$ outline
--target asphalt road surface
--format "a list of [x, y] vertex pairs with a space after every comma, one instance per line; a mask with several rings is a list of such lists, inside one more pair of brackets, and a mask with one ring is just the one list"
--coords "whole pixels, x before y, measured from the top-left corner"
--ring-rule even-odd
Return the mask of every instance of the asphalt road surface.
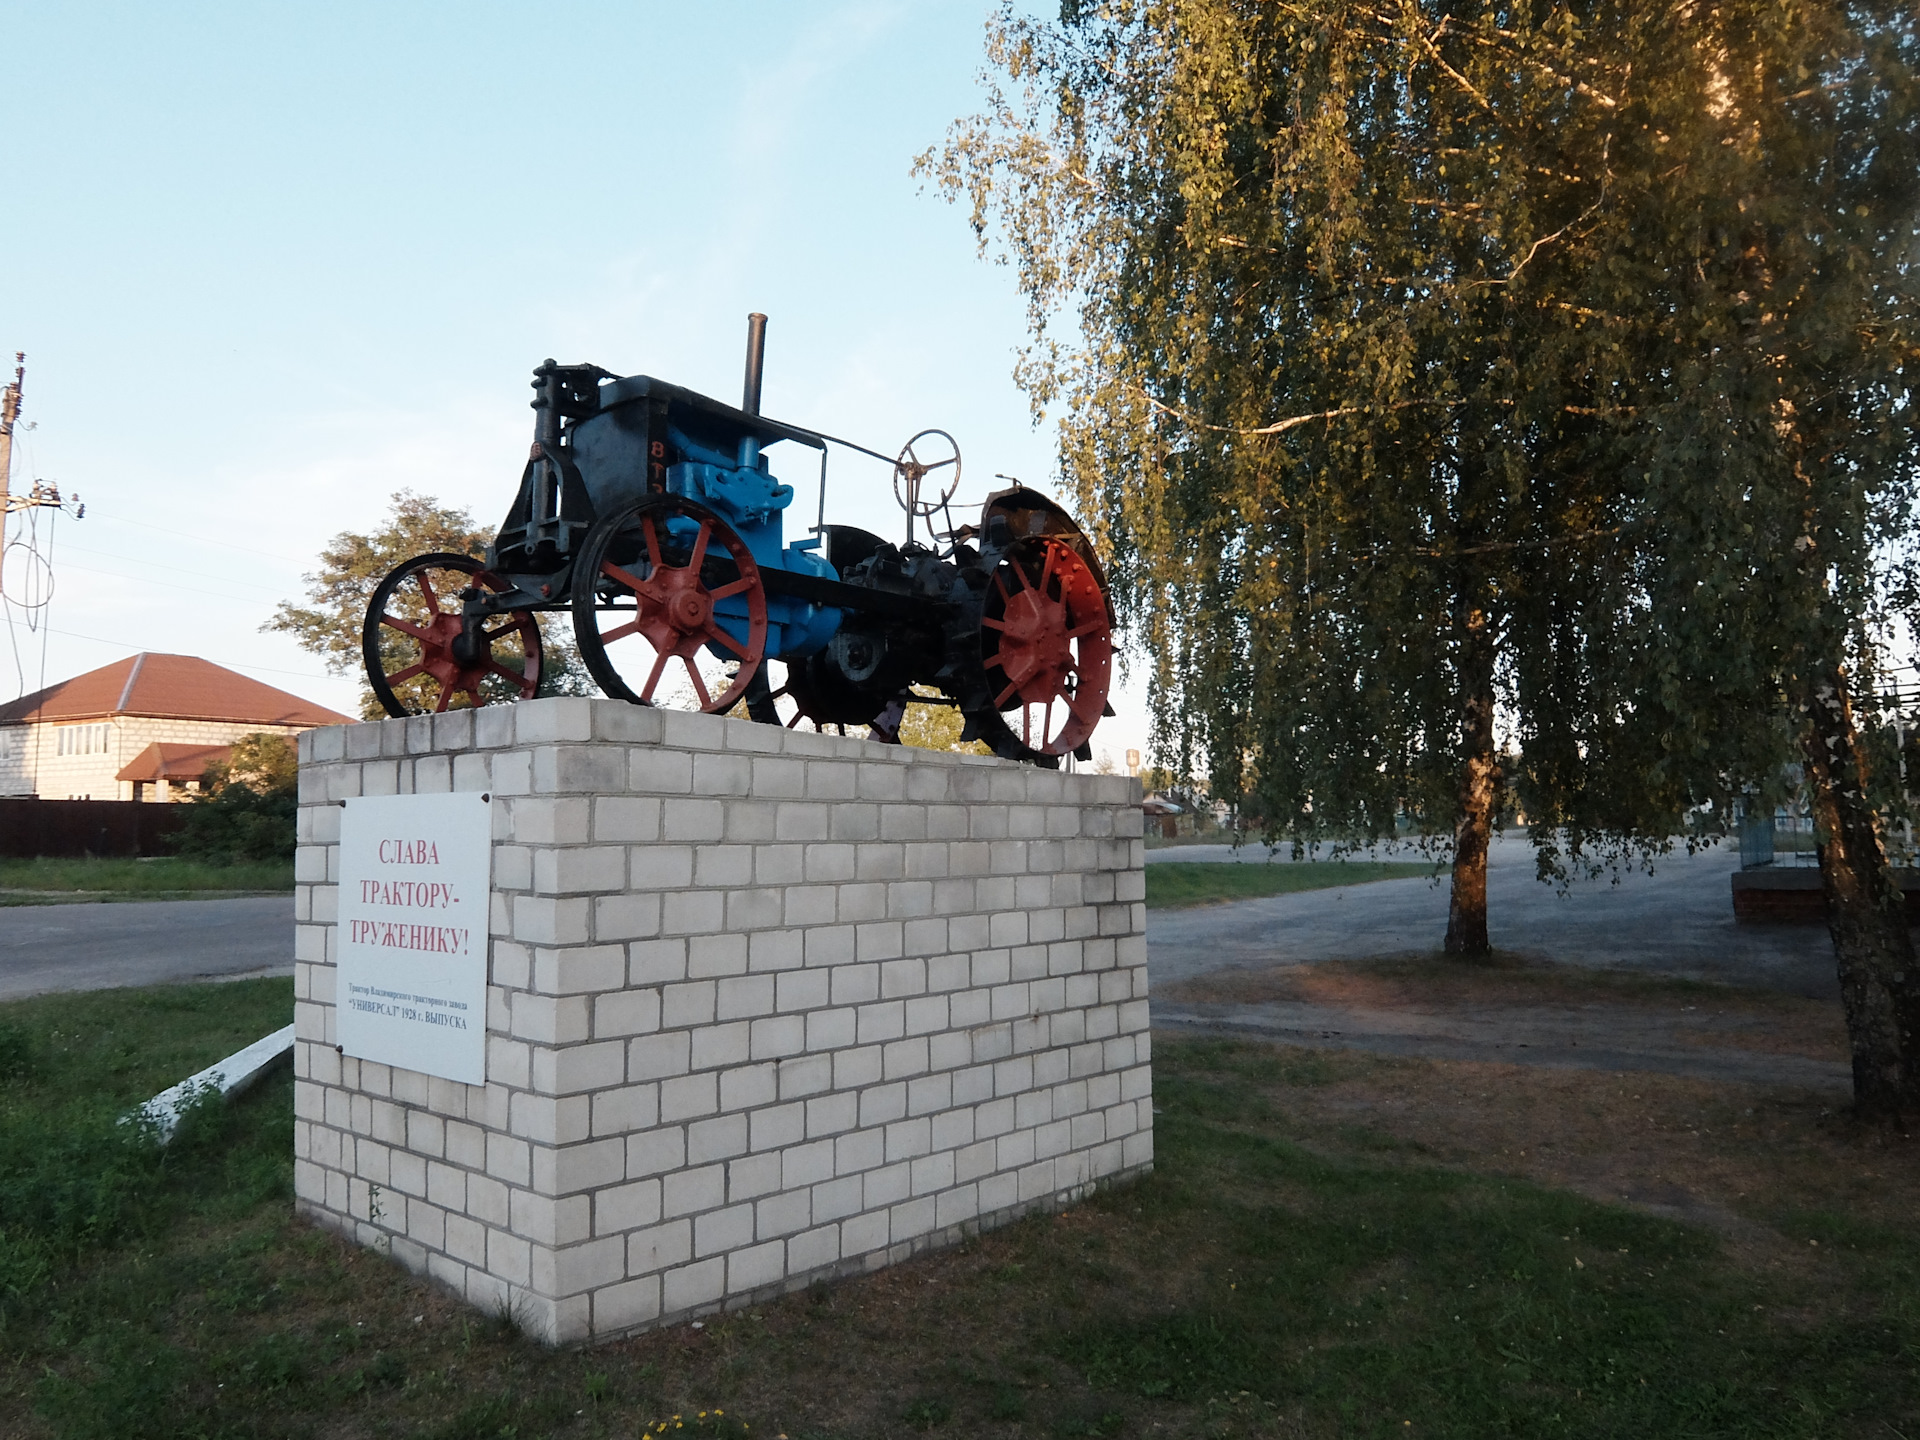
[[293, 973], [293, 897], [287, 896], [190, 901], [72, 904], [0, 908], [0, 1000], [40, 993]]
[[[1488, 879], [1489, 937], [1496, 949], [1570, 964], [1627, 969], [1765, 988], [1822, 999], [1839, 995], [1831, 945], [1824, 925], [1737, 925], [1732, 917], [1730, 876], [1738, 867], [1738, 851], [1716, 848], [1690, 856], [1680, 852], [1657, 860], [1653, 872], [1574, 881], [1564, 894], [1535, 878], [1532, 848], [1522, 836], [1501, 836], [1491, 848]], [[1223, 969], [1438, 952], [1444, 941], [1449, 893], [1444, 875], [1437, 883], [1424, 879], [1386, 881], [1216, 905], [1149, 912], [1147, 928], [1151, 980], [1157, 984]], [[1148, 863], [1212, 860], [1264, 863], [1261, 847], [1194, 846], [1149, 850]], [[1382, 859], [1418, 859], [1417, 854], [1381, 855]]]
[[[1522, 837], [1496, 839], [1489, 868], [1489, 927], [1496, 948], [1572, 963], [1627, 968], [1753, 985], [1824, 998], [1838, 993], [1824, 926], [1737, 926], [1732, 919], [1729, 880], [1738, 858], [1723, 850], [1659, 860], [1654, 873], [1576, 881], [1564, 895], [1534, 879], [1531, 850]], [[0, 908], [0, 997], [292, 971], [292, 897]], [[1437, 951], [1445, 931], [1446, 884], [1411, 878], [1151, 914], [1148, 918], [1149, 965], [1156, 984], [1223, 969], [1312, 963], [1318, 960]], [[1265, 863], [1262, 849], [1171, 847], [1146, 852], [1149, 864], [1181, 860]]]
[[[1386, 881], [1148, 914], [1148, 957], [1155, 1026], [1262, 1037], [1290, 1044], [1367, 1050], [1385, 1054], [1611, 1070], [1648, 1070], [1734, 1081], [1788, 1083], [1845, 1093], [1850, 1069], [1841, 1059], [1745, 1051], [1737, 1037], [1703, 1045], [1701, 1032], [1718, 1023], [1710, 997], [1664, 1014], [1573, 1001], [1534, 1006], [1418, 1005], [1394, 1009], [1291, 1001], [1207, 1003], [1205, 978], [1231, 981], [1231, 972], [1268, 972], [1320, 962], [1436, 953], [1443, 944], [1449, 895], [1444, 878]], [[1737, 853], [1720, 850], [1667, 856], [1645, 872], [1573, 882], [1564, 892], [1538, 881], [1525, 837], [1502, 837], [1491, 854], [1488, 877], [1490, 938], [1497, 950], [1558, 963], [1714, 981], [1825, 1000], [1839, 996], [1831, 945], [1825, 925], [1736, 925], [1732, 916], [1729, 876], [1738, 868]], [[1147, 852], [1149, 864], [1184, 860], [1265, 863], [1265, 852], [1221, 847], [1173, 847]]]

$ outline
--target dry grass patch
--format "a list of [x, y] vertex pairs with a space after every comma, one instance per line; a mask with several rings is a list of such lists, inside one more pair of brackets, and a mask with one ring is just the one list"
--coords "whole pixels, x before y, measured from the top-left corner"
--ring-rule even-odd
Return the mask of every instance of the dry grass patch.
[[1256, 969], [1218, 971], [1156, 987], [1155, 999], [1177, 1003], [1248, 1006], [1306, 1004], [1357, 1011], [1467, 1016], [1482, 1021], [1518, 1012], [1579, 1017], [1595, 1032], [1647, 1033], [1655, 1029], [1680, 1042], [1711, 1048], [1733, 1048], [1845, 1063], [1850, 1051], [1838, 1002], [1638, 972], [1554, 964], [1506, 955], [1481, 963], [1411, 955]]
[[1857, 1125], [1832, 1096], [1788, 1088], [1741, 1086], [1670, 1075], [1342, 1056], [1343, 1079], [1294, 1095], [1294, 1117], [1303, 1134], [1333, 1140], [1359, 1126], [1417, 1147], [1434, 1161], [1483, 1173], [1503, 1173], [1655, 1214], [1702, 1224], [1740, 1242], [1731, 1254], [1749, 1264], [1812, 1273], [1823, 1232], [1904, 1226], [1920, 1187], [1920, 1146], [1901, 1132]]

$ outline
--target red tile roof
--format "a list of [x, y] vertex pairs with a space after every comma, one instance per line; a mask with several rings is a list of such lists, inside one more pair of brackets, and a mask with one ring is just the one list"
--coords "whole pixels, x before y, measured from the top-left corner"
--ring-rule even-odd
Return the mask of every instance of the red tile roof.
[[149, 782], [161, 779], [174, 780], [199, 780], [212, 762], [230, 760], [232, 746], [203, 746], [157, 742], [146, 747], [130, 762], [118, 772], [115, 778], [122, 781]]
[[144, 652], [0, 706], [0, 724], [39, 721], [64, 721], [124, 715], [305, 727], [350, 723], [347, 717], [197, 657]]

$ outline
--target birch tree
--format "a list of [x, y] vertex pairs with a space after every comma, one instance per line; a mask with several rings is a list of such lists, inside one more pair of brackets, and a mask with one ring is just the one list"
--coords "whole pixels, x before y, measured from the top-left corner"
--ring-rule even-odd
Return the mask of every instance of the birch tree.
[[[1721, 826], [1741, 789], [1778, 790], [1785, 760], [1803, 757], [1821, 815], [1843, 978], [1872, 947], [1883, 978], [1906, 973], [1848, 699], [1872, 668], [1876, 574], [1912, 511], [1913, 416], [1904, 378], [1912, 356], [1914, 21], [1897, 6], [1745, 0], [1715, 6], [1114, 0], [1064, 6], [1056, 23], [1004, 13], [988, 29], [988, 105], [920, 162], [1020, 277], [1033, 335], [1018, 372], [1037, 408], [1061, 412], [1062, 469], [1099, 526], [1126, 621], [1150, 661], [1157, 757], [1242, 800], [1279, 837], [1375, 842], [1407, 821], [1452, 851], [1449, 952], [1486, 952], [1486, 845], [1505, 803], [1525, 813], [1542, 872], [1663, 850], [1676, 836]], [[1904, 1057], [1896, 1088], [1920, 1095]]]

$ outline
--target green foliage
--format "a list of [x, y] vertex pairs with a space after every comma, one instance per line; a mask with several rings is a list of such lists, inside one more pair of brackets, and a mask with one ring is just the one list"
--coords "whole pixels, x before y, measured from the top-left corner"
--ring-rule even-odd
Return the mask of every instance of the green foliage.
[[1150, 765], [1141, 769], [1140, 776], [1144, 794], [1170, 794], [1176, 792], [1192, 794], [1194, 787], [1192, 781], [1178, 776], [1171, 770], [1163, 766]]
[[161, 1151], [138, 1127], [119, 1125], [114, 1115], [33, 1112], [10, 1115], [0, 1127], [0, 1213], [7, 1217], [0, 1231], [0, 1327], [8, 1313], [29, 1301], [56, 1268], [88, 1250], [121, 1238], [132, 1226], [160, 1172]]
[[240, 785], [259, 794], [293, 790], [297, 788], [298, 770], [297, 748], [291, 738], [281, 734], [255, 733], [241, 737], [231, 744], [227, 760], [213, 762], [206, 771], [203, 783], [207, 790], [214, 791], [233, 785]]
[[201, 793], [186, 804], [183, 826], [167, 842], [183, 858], [216, 863], [291, 863], [296, 843], [297, 793], [297, 753], [285, 736], [254, 733], [235, 742], [229, 762], [210, 765]]
[[[140, 1126], [121, 1123], [121, 1115], [151, 1095], [281, 1025], [290, 1005], [289, 981], [271, 980], [228, 985], [51, 997], [9, 1005], [0, 1024], [0, 1191], [0, 1336], [18, 1328], [23, 1316], [44, 1304], [44, 1292], [63, 1272], [102, 1248], [154, 1233], [209, 1184], [233, 1186], [242, 1205], [285, 1190], [278, 1154], [263, 1169], [264, 1145], [242, 1141], [238, 1123], [215, 1093], [191, 1107], [165, 1151]], [[276, 1105], [291, 1105], [289, 1086]]]
[[[991, 754], [991, 748], [981, 741], [964, 742], [961, 737], [965, 722], [957, 707], [943, 704], [921, 704], [910, 703], [906, 707], [899, 731], [900, 744], [925, 749], [955, 751], [972, 754]], [[930, 687], [915, 687], [916, 693], [931, 693]]]
[[9, 1023], [0, 1023], [0, 1082], [18, 1082], [34, 1078], [40, 1070], [42, 1059], [36, 1037], [24, 1027]]
[[1150, 659], [1157, 758], [1266, 817], [1271, 833], [1369, 839], [1391, 835], [1402, 813], [1440, 833], [1458, 816], [1473, 715], [1498, 714], [1535, 844], [1614, 850], [1660, 844], [1748, 782], [1773, 783], [1790, 751], [1810, 673], [1839, 662], [1870, 673], [1885, 562], [1913, 511], [1918, 408], [1910, 400], [1920, 41], [1907, 6], [1756, 0], [1712, 7], [1587, 3], [1256, 4], [1253, 0], [1119, 0], [1043, 22], [1005, 10], [989, 31], [990, 105], [920, 164], [1017, 266], [1035, 337], [1019, 373], [1037, 407], [1060, 405], [1062, 464], [1109, 560], [1120, 609]]
[[290, 861], [213, 864], [173, 857], [144, 859], [38, 857], [30, 860], [0, 860], [0, 905], [54, 903], [64, 900], [159, 899], [208, 892], [255, 891], [292, 891], [294, 877]]
[[440, 506], [433, 500], [403, 489], [391, 496], [391, 511], [382, 527], [369, 534], [343, 530], [319, 554], [320, 569], [303, 577], [308, 587], [308, 606], [283, 601], [262, 629], [291, 634], [303, 648], [323, 659], [332, 673], [347, 675], [361, 672], [361, 632], [368, 605], [380, 581], [401, 562], [417, 554], [441, 551], [481, 556], [488, 537], [474, 529], [469, 512]]
[[[369, 534], [343, 530], [320, 553], [318, 570], [303, 576], [308, 588], [307, 605], [282, 602], [261, 629], [290, 634], [301, 647], [323, 659], [331, 673], [362, 678], [362, 718], [379, 719], [386, 716], [364, 681], [361, 645], [363, 625], [371, 598], [382, 580], [408, 558], [440, 551], [483, 558], [490, 536], [476, 528], [469, 511], [441, 506], [434, 500], [403, 489], [391, 496], [391, 510], [383, 525]], [[540, 620], [543, 656], [541, 695], [595, 693], [578, 653], [554, 615], [542, 613]]]
[[909, 1428], [916, 1431], [928, 1431], [943, 1425], [953, 1417], [950, 1404], [941, 1397], [922, 1397], [908, 1404], [902, 1413], [902, 1418]]

